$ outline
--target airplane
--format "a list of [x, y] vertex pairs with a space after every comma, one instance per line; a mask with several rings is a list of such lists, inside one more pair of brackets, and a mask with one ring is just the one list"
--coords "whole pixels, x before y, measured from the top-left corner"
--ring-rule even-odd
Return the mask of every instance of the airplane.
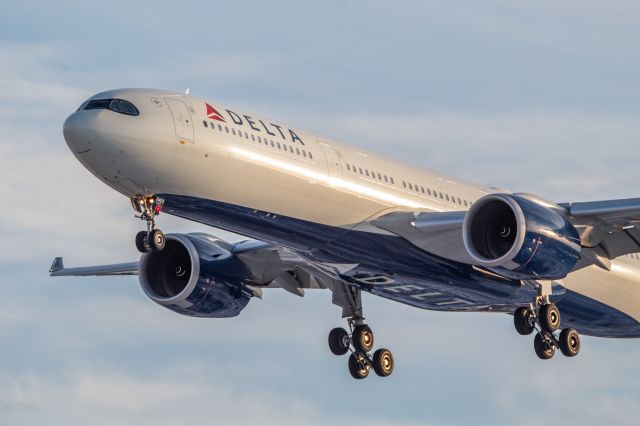
[[[143, 292], [156, 303], [182, 315], [213, 318], [234, 317], [267, 289], [279, 288], [298, 296], [315, 289], [331, 290], [332, 303], [341, 308], [346, 327], [335, 327], [328, 335], [329, 350], [336, 355], [348, 355], [348, 368], [353, 379], [365, 379], [371, 371], [384, 378], [392, 374], [395, 365], [392, 352], [385, 348], [374, 350], [374, 335], [363, 314], [362, 291], [422, 309], [455, 312], [497, 312], [511, 314], [517, 334], [534, 336], [534, 351], [542, 359], [551, 359], [557, 350], [572, 358], [580, 352], [580, 335], [619, 338], [640, 338], [640, 198], [584, 202], [552, 202], [532, 194], [485, 187], [394, 160], [188, 94], [153, 89], [120, 89], [94, 94], [64, 121], [63, 132], [67, 145], [82, 165], [100, 180], [129, 199], [136, 214], [147, 226], [134, 237], [141, 256], [136, 262], [66, 269], [61, 258], [56, 258], [50, 270], [51, 276], [138, 275]], [[234, 244], [204, 233], [163, 233], [155, 224], [162, 212], [250, 238]]]

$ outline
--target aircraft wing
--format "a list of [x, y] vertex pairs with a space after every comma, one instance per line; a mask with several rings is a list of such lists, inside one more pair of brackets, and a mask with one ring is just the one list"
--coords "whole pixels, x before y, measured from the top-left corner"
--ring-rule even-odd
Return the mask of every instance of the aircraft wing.
[[562, 207], [566, 208], [571, 222], [580, 233], [583, 250], [583, 259], [578, 265], [578, 269], [594, 263], [606, 269], [612, 268], [609, 261], [617, 257], [636, 252], [640, 252], [640, 198], [629, 199], [561, 204]]
[[[580, 233], [583, 257], [575, 269], [579, 269], [595, 264], [606, 269], [611, 269], [610, 259], [640, 251], [640, 198], [629, 199], [558, 204], [568, 219]], [[474, 264], [473, 260], [468, 254], [463, 242], [462, 229], [466, 211], [436, 212], [415, 212], [399, 211], [385, 214], [371, 221], [373, 225], [403, 237], [424, 250], [441, 257], [468, 264]]]
[[[332, 293], [332, 302], [343, 309], [343, 316], [347, 317], [353, 315], [354, 310], [361, 309], [360, 296], [355, 296], [348, 290], [348, 286], [344, 281], [335, 278], [335, 266], [327, 265], [319, 265], [298, 255], [286, 248], [261, 241], [249, 240], [233, 244], [214, 239], [216, 243], [227, 249], [241, 260], [250, 270], [254, 279], [254, 285], [248, 286], [257, 298], [262, 298], [262, 290], [268, 288], [279, 288], [297, 296], [304, 297], [306, 289], [329, 289]], [[56, 257], [50, 269], [50, 276], [56, 277], [67, 276], [126, 276], [139, 274], [139, 261], [124, 263], [83, 267], [65, 268], [62, 257]]]
[[50, 276], [101, 276], [124, 275], [138, 275], [139, 262], [133, 262], [117, 264], [84, 267], [70, 268], [64, 268], [63, 257], [56, 257], [50, 269]]

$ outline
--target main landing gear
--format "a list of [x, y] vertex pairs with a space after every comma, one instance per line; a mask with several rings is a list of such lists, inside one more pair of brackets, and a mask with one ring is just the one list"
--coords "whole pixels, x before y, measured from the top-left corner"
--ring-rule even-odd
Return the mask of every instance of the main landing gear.
[[563, 354], [568, 357], [574, 357], [580, 352], [580, 338], [578, 332], [572, 328], [568, 328], [561, 330], [559, 334], [555, 332], [560, 331], [561, 319], [560, 312], [556, 305], [549, 301], [550, 289], [550, 285], [541, 284], [541, 289], [540, 293], [529, 307], [521, 307], [516, 310], [514, 314], [514, 324], [518, 333], [522, 335], [529, 335], [536, 331], [537, 332], [534, 338], [534, 348], [537, 356], [544, 360], [552, 358], [555, 354], [556, 350], [560, 349]]
[[337, 356], [341, 356], [351, 352], [348, 359], [348, 366], [351, 376], [356, 379], [363, 379], [367, 377], [372, 369], [379, 377], [386, 377], [391, 375], [394, 369], [394, 361], [392, 353], [388, 349], [382, 348], [377, 350], [371, 355], [374, 345], [374, 336], [370, 327], [364, 321], [361, 297], [361, 290], [334, 279], [331, 287], [332, 293], [332, 302], [343, 309], [342, 317], [347, 319], [349, 332], [343, 328], [333, 328], [329, 334], [328, 342], [331, 352]]
[[374, 337], [371, 328], [363, 322], [363, 318], [359, 317], [348, 318], [349, 332], [343, 328], [333, 328], [329, 334], [328, 342], [331, 352], [338, 356], [344, 355], [351, 350], [348, 360], [348, 366], [351, 376], [356, 379], [365, 379], [369, 374], [370, 370], [374, 370], [377, 375], [381, 377], [386, 377], [392, 374], [394, 367], [394, 362], [392, 353], [387, 348], [382, 348], [377, 350], [371, 355], [374, 343]]
[[136, 248], [142, 253], [146, 253], [150, 252], [163, 250], [166, 242], [163, 232], [159, 229], [155, 229], [155, 217], [161, 212], [164, 202], [161, 198], [152, 196], [139, 196], [131, 199], [132, 206], [138, 213], [135, 217], [146, 221], [147, 230], [138, 232], [135, 239]]

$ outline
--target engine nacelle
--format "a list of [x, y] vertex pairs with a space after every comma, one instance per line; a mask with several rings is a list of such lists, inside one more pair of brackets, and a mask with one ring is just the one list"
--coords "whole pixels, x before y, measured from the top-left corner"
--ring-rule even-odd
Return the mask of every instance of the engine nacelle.
[[227, 244], [205, 234], [167, 234], [166, 245], [162, 251], [144, 254], [140, 261], [139, 281], [145, 294], [157, 303], [180, 314], [199, 317], [215, 317], [219, 318], [236, 316], [245, 308], [253, 294], [243, 282], [251, 277], [250, 272], [242, 262], [230, 252]]
[[466, 214], [463, 227], [463, 236], [465, 247], [473, 259], [480, 265], [501, 275], [515, 279], [560, 279], [565, 277], [574, 267], [580, 258], [581, 250], [579, 233], [563, 214], [560, 207], [528, 194], [490, 194], [475, 202]]

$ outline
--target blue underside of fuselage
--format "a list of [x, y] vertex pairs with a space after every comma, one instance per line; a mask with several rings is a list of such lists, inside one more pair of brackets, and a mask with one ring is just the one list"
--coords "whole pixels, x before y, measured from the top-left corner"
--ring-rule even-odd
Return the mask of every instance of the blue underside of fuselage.
[[[513, 312], [516, 308], [530, 303], [537, 292], [533, 286], [483, 273], [468, 265], [458, 263], [429, 254], [400, 237], [334, 227], [215, 201], [173, 194], [157, 194], [165, 200], [163, 212], [257, 239], [287, 247], [309, 260], [329, 267], [337, 277], [375, 295], [424, 309], [446, 311], [484, 311]], [[561, 310], [563, 327], [573, 327], [583, 334], [606, 337], [640, 337], [640, 323], [617, 309], [572, 291], [559, 288], [555, 300]]]

